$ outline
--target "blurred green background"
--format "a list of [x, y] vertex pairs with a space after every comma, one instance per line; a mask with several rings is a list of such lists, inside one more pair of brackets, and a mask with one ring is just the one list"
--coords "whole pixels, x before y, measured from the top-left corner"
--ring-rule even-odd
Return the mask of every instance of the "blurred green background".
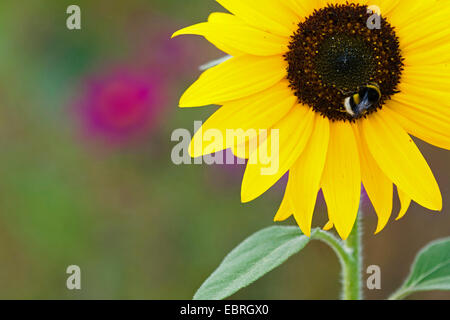
[[[186, 110], [177, 109], [178, 98], [186, 87], [199, 75], [198, 66], [223, 55], [201, 38], [189, 37], [169, 40], [171, 33], [182, 27], [205, 20], [210, 11], [222, 9], [212, 0], [44, 1], [31, 0], [26, 2], [7, 0], [0, 3], [0, 148], [0, 299], [190, 299], [195, 291], [231, 249], [253, 232], [270, 225], [284, 193], [282, 181], [255, 202], [240, 205], [240, 184], [243, 172], [243, 166], [173, 165], [170, 158], [171, 150], [176, 143], [170, 141], [171, 132], [177, 128], [186, 128], [193, 132], [193, 120], [205, 120], [215, 109], [210, 107]], [[448, 169], [449, 153], [418, 142], [440, 183], [444, 199], [444, 213], [433, 214], [415, 204], [403, 220], [390, 223], [381, 234], [374, 236], [376, 217], [370, 204], [365, 204], [365, 265], [380, 265], [382, 272], [382, 291], [365, 291], [368, 299], [384, 298], [401, 284], [417, 251], [428, 242], [449, 235], [448, 205], [450, 180]], [[77, 115], [73, 112], [75, 101], [86, 95], [86, 84], [94, 77], [100, 77], [119, 67], [156, 75], [161, 83], [160, 91], [166, 93], [156, 107], [159, 115], [147, 125], [139, 138], [113, 143], [101, 135], [84, 134]], [[312, 243], [301, 253], [251, 286], [232, 297], [238, 299], [336, 299], [339, 294], [339, 265], [332, 251], [322, 243]], [[82, 274], [82, 290], [69, 291], [66, 287], [66, 267], [73, 264], [80, 265]], [[66, 29], [66, 8], [71, 4], [79, 4], [82, 14], [82, 30]], [[314, 225], [325, 223], [324, 204], [318, 204]], [[422, 293], [412, 298], [450, 298], [447, 293]]]

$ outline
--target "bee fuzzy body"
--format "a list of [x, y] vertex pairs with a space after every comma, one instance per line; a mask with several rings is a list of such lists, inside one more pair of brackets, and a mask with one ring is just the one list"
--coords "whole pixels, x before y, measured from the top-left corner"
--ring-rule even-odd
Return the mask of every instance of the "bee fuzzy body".
[[380, 101], [381, 97], [381, 93], [380, 89], [377, 85], [373, 84], [369, 84], [359, 88], [357, 92], [352, 93], [349, 97], [345, 98], [344, 102], [344, 106], [347, 113], [356, 118], [363, 116], [368, 110], [371, 107]]

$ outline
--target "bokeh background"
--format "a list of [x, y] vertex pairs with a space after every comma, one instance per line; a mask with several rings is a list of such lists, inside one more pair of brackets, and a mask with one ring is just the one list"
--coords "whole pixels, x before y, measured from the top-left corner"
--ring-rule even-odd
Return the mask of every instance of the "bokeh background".
[[[0, 247], [0, 299], [190, 299], [195, 291], [228, 252], [250, 234], [270, 225], [281, 200], [284, 187], [282, 181], [257, 201], [244, 205], [239, 200], [243, 166], [174, 165], [171, 161], [171, 150], [176, 143], [170, 140], [171, 133], [178, 128], [193, 130], [193, 121], [206, 119], [216, 108], [211, 107], [183, 110], [177, 108], [178, 98], [186, 87], [199, 75], [198, 66], [224, 55], [197, 36], [169, 39], [174, 30], [206, 19], [209, 12], [222, 9], [212, 0], [44, 1], [7, 1], [0, 3]], [[419, 142], [441, 186], [445, 205], [442, 213], [434, 214], [414, 204], [405, 218], [398, 222], [391, 222], [381, 234], [374, 236], [376, 217], [370, 204], [365, 204], [365, 265], [380, 265], [382, 272], [382, 291], [365, 291], [368, 299], [384, 298], [401, 284], [417, 251], [429, 241], [449, 235], [449, 153]], [[282, 266], [231, 298], [238, 299], [336, 299], [339, 294], [339, 265], [332, 251], [323, 244], [314, 242]], [[66, 7], [77, 3], [82, 9], [82, 30], [72, 32], [66, 28]], [[66, 268], [74, 263], [82, 269], [82, 291], [69, 291], [66, 287]], [[320, 225], [325, 222], [325, 208], [321, 200], [313, 224]], [[450, 298], [449, 293], [419, 293], [412, 298]], [[394, 210], [399, 208], [397, 198]]]

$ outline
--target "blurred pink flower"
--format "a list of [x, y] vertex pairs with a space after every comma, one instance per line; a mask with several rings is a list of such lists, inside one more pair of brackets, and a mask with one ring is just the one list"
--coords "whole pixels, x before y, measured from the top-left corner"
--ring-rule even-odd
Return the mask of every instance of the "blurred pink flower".
[[108, 143], [120, 144], [129, 142], [149, 132], [156, 124], [159, 115], [164, 103], [164, 82], [156, 72], [149, 76], [138, 72], [125, 69], [116, 69], [88, 80], [83, 86], [80, 98], [78, 98], [75, 108], [83, 130], [83, 134], [89, 138], [96, 138]]

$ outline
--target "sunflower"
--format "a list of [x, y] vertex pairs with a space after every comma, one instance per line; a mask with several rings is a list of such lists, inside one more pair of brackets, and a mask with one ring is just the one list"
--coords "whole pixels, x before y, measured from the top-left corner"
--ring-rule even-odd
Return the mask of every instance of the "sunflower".
[[[260, 128], [279, 129], [279, 168], [275, 174], [263, 175], [260, 170], [265, 164], [260, 161], [249, 161], [243, 179], [241, 195], [242, 202], [249, 202], [260, 196], [289, 171], [289, 178], [285, 194], [274, 221], [282, 221], [293, 215], [304, 234], [310, 235], [313, 214], [318, 193], [322, 189], [327, 206], [329, 221], [327, 227], [334, 226], [343, 240], [348, 237], [356, 221], [363, 184], [378, 216], [377, 234], [386, 226], [392, 213], [393, 190], [396, 185], [401, 204], [400, 219], [413, 201], [433, 211], [442, 210], [442, 197], [433, 173], [411, 137], [416, 137], [440, 148], [450, 149], [450, 0], [376, 0], [374, 4], [366, 1], [284, 0], [217, 0], [229, 13], [212, 13], [206, 22], [182, 29], [173, 35], [190, 34], [201, 35], [232, 58], [206, 71], [181, 97], [180, 107], [215, 105], [221, 106], [204, 124], [191, 143], [190, 154], [195, 157], [224, 149], [222, 144], [207, 143], [202, 133], [209, 129], [219, 130]], [[266, 138], [253, 149], [246, 143], [226, 145], [237, 155], [252, 159], [265, 144], [271, 144], [271, 130]]]

